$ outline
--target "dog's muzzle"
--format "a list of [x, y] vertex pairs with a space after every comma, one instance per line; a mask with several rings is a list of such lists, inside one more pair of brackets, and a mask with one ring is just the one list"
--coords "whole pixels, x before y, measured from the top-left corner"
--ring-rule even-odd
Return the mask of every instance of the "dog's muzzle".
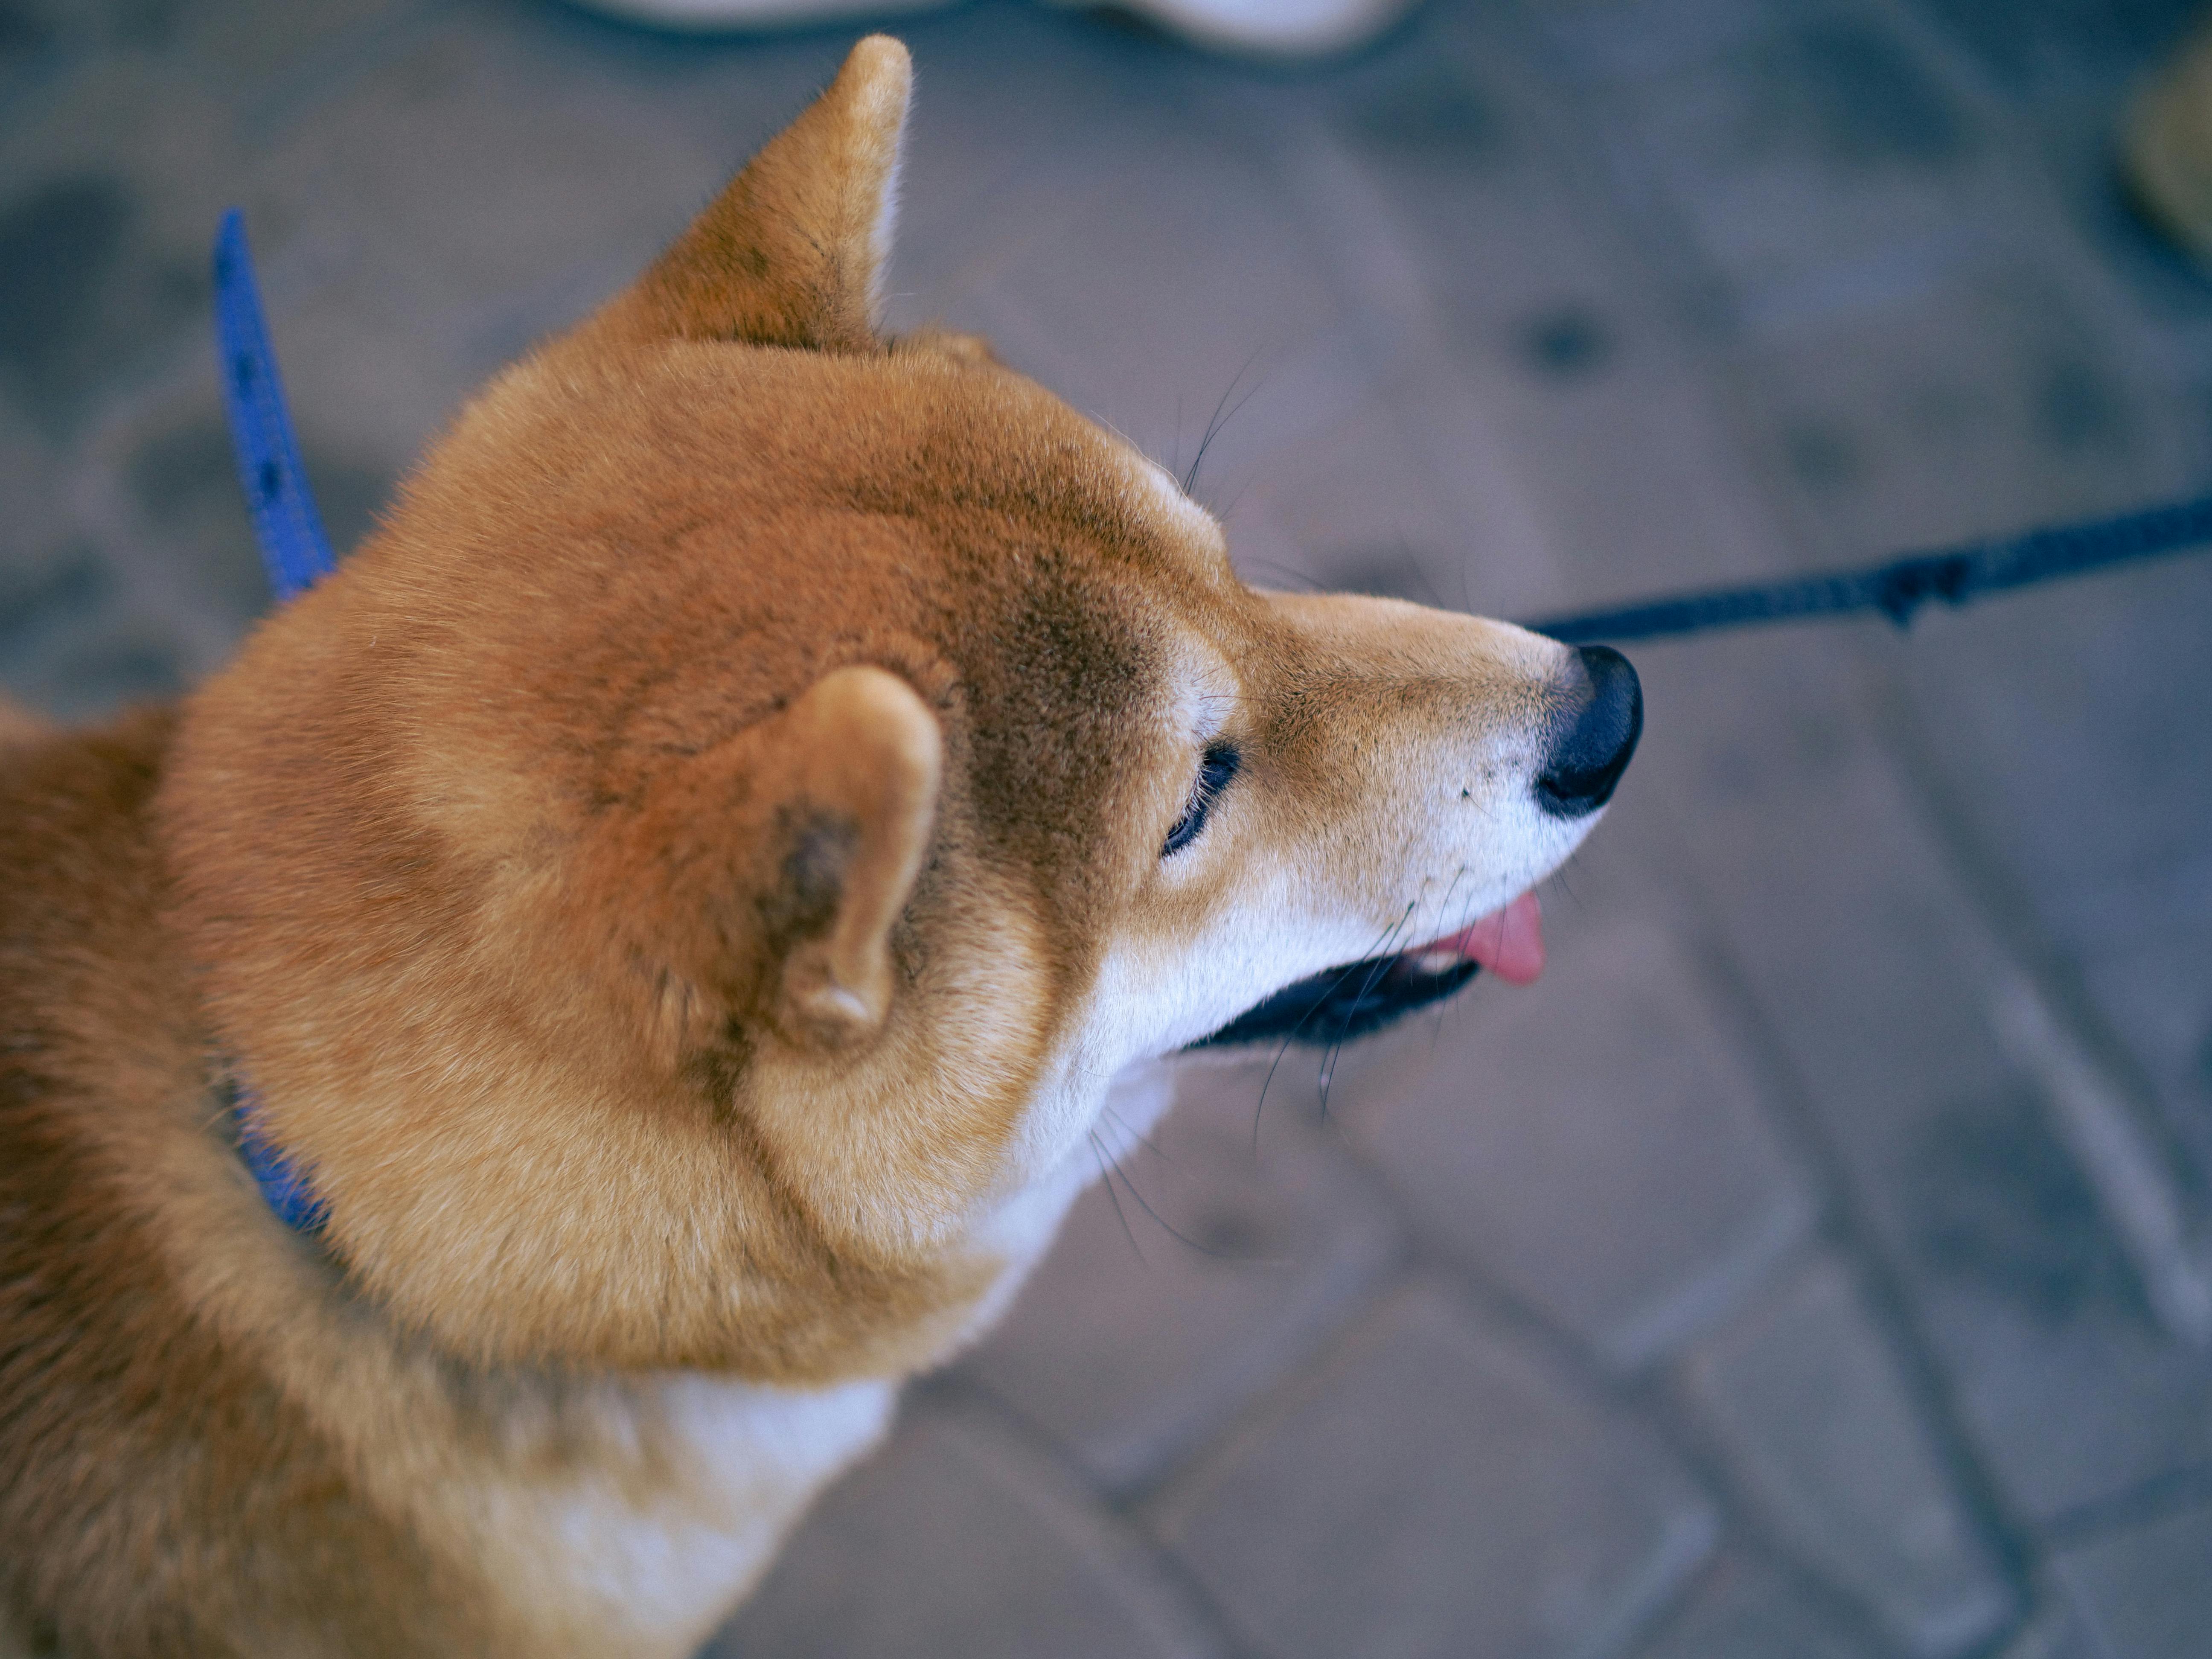
[[[1328, 1047], [1373, 1032], [1463, 988], [1481, 969], [1463, 934], [1415, 950], [1340, 965], [1294, 982], [1269, 996], [1191, 1048], [1220, 1047], [1273, 1041]], [[1549, 817], [1570, 820], [1588, 817], [1607, 803], [1637, 749], [1644, 721], [1640, 681], [1629, 660], [1608, 647], [1582, 647], [1575, 652], [1577, 684], [1552, 729], [1550, 750], [1531, 788], [1540, 809]], [[1542, 969], [1540, 933], [1532, 896], [1524, 896], [1510, 910], [1526, 905], [1534, 948], [1532, 963], [1517, 974], [1505, 956], [1490, 953], [1505, 977], [1525, 983]]]

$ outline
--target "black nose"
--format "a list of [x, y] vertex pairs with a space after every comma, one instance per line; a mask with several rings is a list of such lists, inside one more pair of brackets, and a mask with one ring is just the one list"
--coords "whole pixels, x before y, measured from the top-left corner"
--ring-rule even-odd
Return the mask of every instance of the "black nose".
[[1644, 718], [1640, 685], [1635, 669], [1621, 653], [1607, 647], [1582, 647], [1577, 652], [1588, 689], [1558, 722], [1547, 764], [1534, 787], [1538, 803], [1545, 812], [1561, 818], [1577, 818], [1595, 811], [1607, 803], [1635, 751]]

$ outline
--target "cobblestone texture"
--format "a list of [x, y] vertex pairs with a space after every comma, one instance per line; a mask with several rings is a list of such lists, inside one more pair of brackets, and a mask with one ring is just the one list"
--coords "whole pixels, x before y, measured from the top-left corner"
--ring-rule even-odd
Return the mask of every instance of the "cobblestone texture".
[[1357, 1116], [1357, 1133], [1427, 1233], [1624, 1370], [1642, 1365], [1728, 1309], [1809, 1230], [1814, 1212], [1762, 1114], [1757, 1085], [1699, 985], [1698, 968], [1665, 933], [1637, 921], [1589, 918], [1589, 925], [1553, 928], [1559, 959], [1549, 998], [1482, 996], [1447, 1022], [1421, 1068], [1403, 1067]]
[[[1006, 1326], [915, 1399], [885, 1450], [831, 1493], [714, 1654], [1577, 1655], [1588, 1659], [2125, 1659], [2203, 1652], [2212, 1610], [2212, 782], [2200, 717], [2212, 562], [2197, 557], [1992, 603], [1892, 638], [1869, 624], [1639, 647], [1650, 717], [1644, 751], [1589, 850], [1549, 893], [1554, 969], [1532, 991], [1482, 984], [1443, 1014], [1346, 1054], [1323, 1094], [1311, 1065], [1195, 1069], [1151, 1146], [1105, 1136], [1124, 1173], [1090, 1194]], [[989, 0], [904, 24], [920, 71], [892, 314], [965, 326], [1181, 470], [1224, 412], [1197, 477], [1248, 574], [1519, 616], [1835, 564], [2203, 489], [2212, 462], [2212, 289], [2129, 218], [2107, 173], [2118, 100], [2197, 8], [2177, 0], [1431, 0], [1371, 51], [1296, 72], [1234, 65], [1112, 20]], [[232, 478], [206, 342], [205, 246], [223, 205], [247, 210], [311, 471], [340, 544], [359, 537], [409, 459], [483, 374], [609, 291], [835, 69], [850, 29], [690, 42], [605, 24], [550, 0], [0, 0], [0, 685], [66, 716], [178, 691], [224, 658], [265, 602]]]
[[1114, 1175], [1083, 1197], [1015, 1311], [962, 1369], [1060, 1444], [1110, 1491], [1127, 1493], [1155, 1481], [1243, 1406], [1311, 1354], [1394, 1265], [1400, 1249], [1398, 1224], [1371, 1182], [1302, 1115], [1278, 1109], [1254, 1133], [1265, 1066], [1188, 1068], [1175, 1114], [1139, 1141], [1113, 1121], [1102, 1127], [1102, 1154], [1113, 1159]]
[[1723, 1554], [1712, 1565], [1652, 1642], [1638, 1650], [1638, 1659], [1855, 1659], [1872, 1650], [1837, 1627], [1841, 1621], [1831, 1611], [1809, 1605], [1805, 1596], [1774, 1571], [1734, 1554]]
[[1382, 1659], [1459, 1650], [1508, 1658], [1606, 1651], [1663, 1601], [1711, 1547], [1716, 1517], [1708, 1502], [1634, 1421], [1601, 1408], [1502, 1334], [1468, 1322], [1443, 1294], [1419, 1288], [1389, 1304], [1326, 1367], [1237, 1435], [1155, 1507], [1157, 1528], [1241, 1627], [1285, 1659], [1327, 1659], [1353, 1651]]
[[2002, 1659], [2093, 1659], [2096, 1652], [2073, 1608], [2062, 1599], [2056, 1598], [2040, 1614], [2021, 1629], [2002, 1650]]
[[2199, 1504], [2087, 1544], [2060, 1557], [2057, 1571], [2076, 1598], [2098, 1651], [2114, 1659], [2183, 1659], [2203, 1652], [2207, 1634], [2201, 1601], [2207, 1561], [2212, 1561], [2212, 1504]]
[[[710, 1645], [702, 1659], [768, 1659], [831, 1654], [908, 1659], [957, 1655], [995, 1659], [1060, 1652], [1115, 1654], [1145, 1659], [1212, 1659], [1229, 1651], [1199, 1606], [1146, 1541], [1097, 1508], [1069, 1474], [969, 1406], [910, 1401], [897, 1440], [827, 1498], [743, 1613]], [[981, 1559], [974, 1547], [983, 1537], [994, 1541]]]
[[2013, 1599], [1952, 1489], [1940, 1453], [1904, 1380], [1887, 1360], [1866, 1308], [1838, 1265], [1821, 1259], [1804, 1270], [1769, 1303], [1753, 1308], [1686, 1358], [1683, 1382], [1748, 1500], [1765, 1515], [1779, 1537], [1868, 1604], [1911, 1652], [1936, 1656], [1964, 1652], [2003, 1628]]

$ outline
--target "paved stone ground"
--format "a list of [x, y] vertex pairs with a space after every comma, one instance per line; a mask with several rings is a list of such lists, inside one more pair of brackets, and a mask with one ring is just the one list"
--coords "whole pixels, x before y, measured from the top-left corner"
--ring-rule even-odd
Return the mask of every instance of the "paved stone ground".
[[[1650, 735], [1608, 823], [1551, 894], [1555, 971], [1530, 992], [1482, 985], [1441, 1016], [1344, 1057], [1323, 1113], [1310, 1061], [1194, 1068], [1177, 1115], [1088, 1199], [1004, 1329], [913, 1397], [890, 1447], [831, 1494], [715, 1656], [1368, 1656], [2168, 1659], [2212, 1652], [2212, 769], [2204, 723], [2212, 560], [2180, 560], [1932, 619], [1910, 637], [1837, 627], [1644, 648]], [[2123, 90], [2187, 19], [2177, 0], [1437, 0], [1376, 49], [1326, 70], [1267, 72], [1206, 59], [1113, 21], [982, 3], [908, 26], [921, 74], [896, 313], [988, 331], [1014, 362], [1180, 465], [1224, 396], [1237, 407], [1200, 473], [1255, 579], [1367, 587], [1514, 616], [1840, 562], [2202, 489], [2212, 470], [2212, 292], [2131, 223], [2108, 179], [2106, 133]], [[4, 0], [0, 21], [0, 682], [77, 715], [189, 685], [265, 605], [228, 463], [205, 341], [204, 249], [221, 206], [248, 209], [313, 471], [342, 543], [472, 382], [614, 285], [834, 68], [848, 32], [684, 46], [526, 0]]]

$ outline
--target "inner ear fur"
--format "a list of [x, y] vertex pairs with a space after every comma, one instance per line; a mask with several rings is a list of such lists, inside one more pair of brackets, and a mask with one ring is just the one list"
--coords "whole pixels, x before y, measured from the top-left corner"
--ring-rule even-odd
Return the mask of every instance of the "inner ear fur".
[[663, 773], [598, 849], [603, 891], [617, 895], [618, 924], [632, 957], [658, 963], [750, 1030], [763, 1025], [787, 1043], [816, 1049], [844, 1048], [873, 1036], [890, 1015], [896, 986], [890, 939], [928, 853], [939, 795], [943, 740], [936, 717], [906, 681], [881, 668], [854, 665], [830, 672], [783, 711]]
[[890, 252], [900, 153], [911, 85], [911, 64], [904, 45], [888, 36], [872, 34], [856, 44], [831, 86], [787, 129], [766, 146], [640, 280], [602, 313], [601, 329], [635, 339], [717, 339], [853, 353], [878, 350], [882, 282]]

